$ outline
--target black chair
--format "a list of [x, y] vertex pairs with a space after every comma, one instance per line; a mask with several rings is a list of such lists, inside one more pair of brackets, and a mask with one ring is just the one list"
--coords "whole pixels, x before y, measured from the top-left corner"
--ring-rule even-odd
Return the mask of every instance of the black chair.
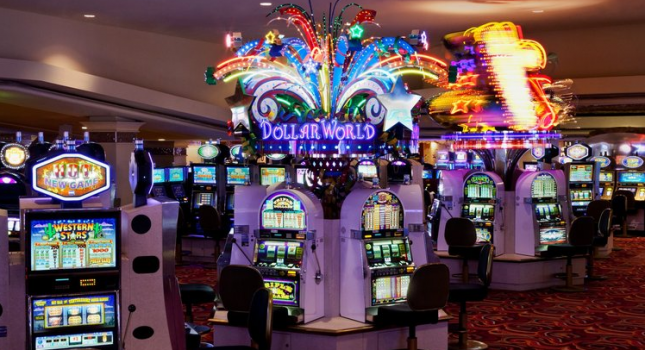
[[611, 225], [612, 211], [610, 208], [606, 208], [600, 215], [597, 224], [597, 234], [593, 237], [592, 248], [587, 261], [587, 273], [586, 280], [607, 280], [606, 276], [594, 274], [594, 268], [595, 256], [599, 247], [607, 245], [611, 232]]
[[476, 260], [479, 256], [483, 245], [476, 245], [477, 238], [476, 229], [474, 223], [470, 220], [466, 218], [459, 218], [453, 217], [446, 222], [445, 231], [445, 239], [448, 246], [448, 254], [458, 256], [462, 259], [462, 274], [455, 274], [455, 276], [462, 276], [462, 282], [466, 283], [470, 279], [469, 272], [468, 260]]
[[186, 311], [186, 320], [189, 326], [195, 330], [198, 334], [202, 335], [207, 333], [211, 330], [209, 326], [195, 325], [193, 324], [194, 320], [193, 311], [192, 309], [193, 305], [197, 305], [210, 303], [214, 304], [215, 298], [215, 290], [210, 286], [205, 284], [191, 283], [189, 284], [181, 284], [179, 285], [182, 304], [184, 304]]
[[249, 334], [251, 338], [251, 345], [218, 346], [211, 349], [226, 350], [270, 350], [271, 346], [273, 325], [273, 309], [272, 294], [270, 290], [265, 288], [260, 288], [253, 295], [250, 306], [246, 306], [249, 310], [249, 314], [247, 326]]
[[219, 212], [215, 207], [208, 205], [203, 205], [199, 207], [199, 223], [205, 237], [208, 237], [214, 239], [214, 258], [216, 261], [221, 252], [221, 241], [227, 237], [230, 227], [225, 224]]
[[178, 217], [176, 233], [175, 261], [176, 265], [183, 265], [183, 258], [184, 254], [188, 254], [191, 252], [186, 251], [185, 253], [183, 250], [183, 244], [182, 240], [183, 236], [187, 235], [187, 227], [184, 212], [180, 205], [178, 212]]
[[439, 310], [445, 306], [448, 300], [449, 270], [446, 265], [438, 263], [433, 263], [420, 266], [413, 274], [407, 292], [406, 302], [388, 306], [383, 306], [378, 308], [378, 314], [376, 320], [376, 325], [386, 325], [409, 326], [409, 334], [407, 340], [407, 350], [417, 350], [416, 326], [426, 324], [436, 324], [439, 319]]
[[477, 271], [478, 271], [476, 280], [459, 283], [450, 283], [449, 288], [449, 302], [460, 302], [459, 323], [457, 331], [458, 335], [458, 340], [450, 342], [449, 349], [484, 349], [488, 348], [487, 344], [479, 341], [468, 339], [467, 314], [467, 301], [479, 301], [483, 300], [487, 297], [488, 291], [492, 278], [492, 271], [494, 251], [494, 246], [491, 244], [486, 244], [481, 247], [478, 263]]
[[[238, 265], [229, 265], [222, 269], [219, 279], [219, 299], [224, 307], [227, 311], [227, 319], [230, 325], [243, 326], [247, 324], [249, 316], [249, 306], [253, 296], [256, 291], [265, 287], [263, 278], [259, 271], [252, 266]], [[287, 308], [279, 306], [273, 308], [273, 318], [276, 328], [283, 328], [297, 323], [297, 317], [290, 316]]]
[[626, 238], [632, 237], [628, 233], [628, 225], [627, 216], [634, 210], [635, 202], [634, 195], [631, 191], [619, 190], [614, 193], [611, 207], [615, 216], [615, 222], [620, 225], [621, 231], [622, 232], [621, 237]]
[[603, 211], [611, 207], [611, 201], [607, 200], [594, 200], [589, 203], [586, 210], [586, 215], [589, 216], [593, 217], [596, 223], [598, 222]]
[[565, 286], [552, 287], [554, 290], [562, 292], [579, 292], [584, 291], [583, 287], [573, 286], [573, 276], [572, 257], [575, 255], [588, 255], [591, 248], [594, 236], [597, 229], [593, 218], [589, 216], [581, 216], [574, 220], [569, 230], [567, 238], [567, 243], [550, 245], [547, 250], [549, 256], [553, 257], [560, 256], [566, 256], [567, 260], [566, 267], [566, 272], [564, 275], [566, 282]]

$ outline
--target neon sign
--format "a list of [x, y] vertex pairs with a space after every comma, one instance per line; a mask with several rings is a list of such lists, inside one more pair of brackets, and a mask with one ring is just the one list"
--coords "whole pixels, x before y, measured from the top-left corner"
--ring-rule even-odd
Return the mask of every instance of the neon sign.
[[624, 158], [623, 158], [621, 162], [624, 167], [628, 168], [633, 169], [641, 167], [644, 163], [643, 159], [637, 156], [628, 156]]
[[292, 140], [296, 141], [300, 140], [304, 141], [315, 140], [332, 140], [336, 141], [351, 140], [372, 140], [376, 134], [376, 130], [374, 126], [370, 124], [356, 123], [345, 123], [341, 124], [334, 120], [330, 122], [324, 120], [318, 123], [286, 124], [274, 125], [264, 120], [260, 125], [262, 132], [262, 140]]
[[566, 148], [565, 152], [568, 157], [574, 160], [578, 161], [583, 160], [589, 157], [590, 153], [591, 150], [589, 146], [582, 144], [576, 144]]
[[24, 167], [25, 163], [29, 157], [29, 153], [27, 149], [22, 145], [18, 143], [9, 143], [2, 147], [0, 151], [1, 155], [0, 160], [3, 165], [8, 168], [16, 170]]
[[199, 156], [203, 159], [212, 159], [218, 156], [220, 152], [218, 147], [212, 144], [208, 143], [203, 145], [202, 145], [198, 148], [197, 152]]
[[66, 153], [44, 161], [34, 166], [32, 170], [32, 187], [36, 191], [52, 197], [65, 201], [80, 201], [110, 189], [110, 167], [106, 164], [77, 153]]

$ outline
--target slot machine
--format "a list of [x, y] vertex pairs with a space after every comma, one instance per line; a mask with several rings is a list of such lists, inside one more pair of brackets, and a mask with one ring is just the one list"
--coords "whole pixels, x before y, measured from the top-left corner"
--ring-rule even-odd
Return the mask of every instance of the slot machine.
[[448, 220], [453, 217], [460, 217], [462, 208], [464, 179], [469, 170], [463, 169], [458, 170], [440, 170], [438, 192], [439, 207], [437, 216], [439, 218], [437, 238], [437, 250], [442, 251], [448, 251], [448, 246], [445, 239], [445, 227]]
[[517, 179], [515, 191], [516, 195], [515, 222], [515, 253], [521, 255], [538, 256], [547, 250], [549, 244], [567, 243], [567, 231], [569, 224], [569, 217], [565, 176], [561, 170], [543, 170], [535, 172], [525, 172]]
[[455, 151], [454, 154], [454, 158], [453, 169], [457, 170], [462, 169], [470, 169], [471, 167], [471, 157], [468, 151]]
[[167, 168], [155, 168], [153, 171], [153, 185], [151, 193], [153, 197], [168, 197], [168, 194], [166, 190], [167, 176]]
[[362, 159], [357, 162], [356, 167], [357, 180], [361, 180], [369, 182], [372, 182], [372, 179], [379, 178], [379, 170], [377, 165], [374, 160], [368, 159]]
[[167, 169], [167, 191], [170, 196], [169, 198], [174, 199], [178, 201], [182, 207], [187, 206], [190, 202], [189, 194], [188, 190], [188, 167], [171, 167]]
[[[0, 233], [0, 349], [26, 349], [26, 313], [24, 295], [24, 264], [22, 261], [22, 254], [16, 253], [10, 253], [8, 235]], [[8, 214], [6, 210], [0, 209], [0, 232], [5, 232], [7, 229]]]
[[405, 300], [410, 279], [415, 267], [424, 264], [427, 260], [424, 241], [422, 199], [417, 185], [401, 185], [397, 190], [400, 194], [388, 189], [372, 188], [370, 183], [362, 183], [351, 191], [345, 200], [341, 209], [340, 230], [341, 234], [340, 243], [340, 316], [361, 322], [373, 322], [378, 316], [378, 309], [401, 302]]
[[504, 184], [501, 178], [496, 174], [492, 172], [471, 171], [466, 176], [462, 186], [463, 192], [462, 208], [461, 217], [467, 218], [475, 223], [478, 244], [493, 243], [496, 245], [496, 254], [500, 255], [504, 253], [504, 240], [503, 231]]
[[597, 156], [591, 159], [597, 164], [598, 169], [599, 167], [598, 175], [598, 179], [596, 182], [598, 186], [598, 190], [596, 192], [596, 199], [607, 200], [611, 200], [615, 189], [615, 172], [612, 168], [612, 160], [605, 156]]
[[569, 197], [572, 214], [577, 217], [585, 215], [588, 204], [596, 197], [594, 192], [597, 187], [596, 179], [599, 179], [596, 173], [599, 169], [595, 161], [587, 161], [590, 157], [592, 149], [587, 144], [578, 143], [565, 148], [565, 155], [573, 161], [565, 164], [565, 173], [567, 178]]
[[252, 264], [261, 272], [266, 287], [272, 290], [274, 304], [286, 307], [290, 316], [294, 317], [300, 322], [308, 323], [324, 316], [325, 280], [322, 274], [324, 270], [324, 252], [323, 239], [324, 231], [322, 206], [314, 194], [304, 190], [287, 188], [286, 185], [274, 185], [262, 202], [259, 213], [259, 226], [255, 233], [255, 244]]
[[226, 171], [226, 178], [225, 183], [226, 187], [224, 209], [225, 214], [234, 220], [235, 200], [235, 191], [238, 186], [248, 186], [251, 182], [251, 170], [249, 166], [235, 165], [229, 165], [225, 167]]
[[643, 168], [644, 161], [641, 157], [635, 156], [628, 156], [621, 159], [621, 164], [624, 170], [617, 171], [617, 179], [616, 184], [617, 190], [624, 190], [634, 193], [634, 199], [639, 202], [645, 201], [645, 171]]
[[437, 151], [436, 153], [436, 157], [435, 168], [441, 170], [453, 170], [454, 168], [454, 155], [447, 151]]
[[195, 232], [199, 230], [198, 226], [199, 218], [199, 208], [204, 205], [210, 206], [218, 208], [218, 197], [217, 164], [191, 164], [192, 181], [191, 198], [192, 202], [190, 206], [190, 216], [192, 223], [191, 227], [195, 228]]
[[278, 183], [285, 182], [287, 174], [286, 166], [280, 165], [263, 165], [259, 167], [260, 185], [265, 186], [270, 186]]

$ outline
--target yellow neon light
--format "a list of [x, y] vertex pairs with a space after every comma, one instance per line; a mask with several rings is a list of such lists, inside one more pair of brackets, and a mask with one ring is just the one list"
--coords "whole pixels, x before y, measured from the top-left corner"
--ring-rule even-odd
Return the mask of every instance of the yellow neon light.
[[440, 78], [436, 75], [425, 71], [415, 69], [411, 69], [410, 68], [406, 69], [400, 69], [391, 74], [401, 75], [410, 74], [421, 75], [427, 78], [434, 79], [432, 80], [437, 80]]

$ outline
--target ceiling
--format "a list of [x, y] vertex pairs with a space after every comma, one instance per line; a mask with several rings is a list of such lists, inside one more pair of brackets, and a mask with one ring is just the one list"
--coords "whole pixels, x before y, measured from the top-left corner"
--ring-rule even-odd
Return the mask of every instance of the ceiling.
[[[362, 0], [357, 0], [363, 7], [377, 11], [376, 21], [380, 24], [368, 29], [368, 34], [376, 36], [405, 35], [413, 29], [427, 30], [433, 47], [441, 46], [439, 39], [442, 35], [491, 21], [509, 20], [521, 24], [527, 32], [535, 32], [645, 22], [645, 0]], [[54, 16], [68, 19], [162, 34], [209, 42], [222, 42], [225, 32], [241, 31], [245, 40], [260, 37], [270, 28], [278, 28], [286, 34], [290, 34], [284, 22], [267, 24], [275, 15], [270, 18], [265, 17], [272, 8], [282, 2], [274, 2], [272, 7], [260, 6], [261, 0], [109, 0], [0, 0], [0, 8], [5, 8]], [[25, 131], [40, 129], [54, 134], [62, 123], [71, 125], [75, 133], [81, 134], [81, 126], [87, 115], [101, 115], [101, 109], [91, 111], [69, 105], [52, 107], [38, 102], [30, 102], [28, 95], [24, 103], [8, 105], [0, 103], [0, 132], [22, 127]], [[175, 139], [203, 138], [205, 127], [197, 124], [193, 129], [180, 128], [184, 134], [176, 134], [176, 124], [157, 121], [145, 123], [141, 136], [152, 139], [160, 138]], [[321, 21], [324, 13], [328, 17], [332, 4], [326, 1], [311, 0], [316, 20]], [[345, 0], [337, 2], [336, 14], [351, 1]], [[304, 0], [293, 0], [292, 2], [310, 10], [309, 3]], [[357, 10], [349, 8], [343, 21], [349, 21]], [[85, 18], [84, 14], [94, 14], [96, 18]]]

